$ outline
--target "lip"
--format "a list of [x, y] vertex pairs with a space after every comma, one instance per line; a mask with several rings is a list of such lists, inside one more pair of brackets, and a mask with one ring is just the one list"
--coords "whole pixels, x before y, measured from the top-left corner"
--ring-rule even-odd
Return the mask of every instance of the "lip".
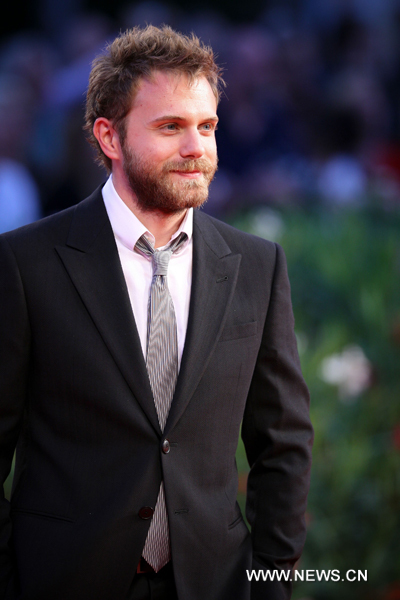
[[202, 172], [197, 170], [191, 171], [190, 172], [184, 171], [179, 171], [175, 170], [170, 172], [179, 176], [191, 179], [195, 179], [200, 177], [202, 176]]

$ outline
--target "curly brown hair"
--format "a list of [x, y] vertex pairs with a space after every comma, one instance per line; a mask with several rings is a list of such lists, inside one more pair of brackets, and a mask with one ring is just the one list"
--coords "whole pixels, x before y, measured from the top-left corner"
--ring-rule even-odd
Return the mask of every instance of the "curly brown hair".
[[223, 84], [222, 69], [216, 64], [212, 49], [206, 46], [193, 34], [187, 36], [176, 32], [166, 25], [160, 28], [151, 25], [144, 28], [136, 27], [121, 34], [107, 46], [104, 53], [95, 58], [92, 65], [86, 99], [85, 128], [89, 142], [97, 150], [97, 161], [111, 172], [111, 161], [103, 152], [93, 133], [93, 126], [97, 118], [104, 117], [112, 121], [123, 144], [126, 135], [125, 118], [130, 110], [142, 77], [150, 77], [155, 70], [168, 71], [186, 74], [191, 82], [202, 76], [206, 77], [218, 102]]

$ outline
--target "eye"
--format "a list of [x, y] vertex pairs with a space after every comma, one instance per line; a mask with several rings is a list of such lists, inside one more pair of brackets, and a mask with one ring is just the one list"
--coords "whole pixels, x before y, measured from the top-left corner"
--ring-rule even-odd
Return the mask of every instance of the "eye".
[[217, 125], [213, 123], [204, 123], [201, 127], [202, 130], [208, 133], [208, 132], [212, 132], [217, 130]]
[[172, 132], [177, 130], [178, 129], [178, 125], [175, 123], [168, 123], [164, 125], [163, 124], [162, 129], [163, 129], [167, 131], [171, 131]]

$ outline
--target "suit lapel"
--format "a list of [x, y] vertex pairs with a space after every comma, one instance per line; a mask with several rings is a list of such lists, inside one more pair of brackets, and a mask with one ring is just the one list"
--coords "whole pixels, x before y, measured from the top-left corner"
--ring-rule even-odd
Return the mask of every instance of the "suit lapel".
[[195, 210], [194, 217], [193, 244], [193, 273], [188, 325], [180, 371], [173, 401], [164, 432], [165, 435], [174, 427], [184, 411], [204, 373], [224, 325], [228, 309], [235, 289], [241, 258], [241, 254], [232, 254], [230, 249], [207, 215]]
[[132, 391], [157, 433], [161, 434], [153, 398], [143, 356], [142, 350], [114, 237], [99, 188], [88, 200], [77, 205], [66, 246], [58, 246], [56, 249], [71, 279], [111, 354]]
[[[112, 356], [133, 393], [157, 433], [161, 433], [141, 346], [114, 238], [99, 188], [93, 195], [76, 207], [66, 246], [57, 246], [56, 249], [71, 279]], [[241, 255], [234, 255], [207, 215], [195, 211], [193, 238], [193, 274], [188, 326], [178, 381], [164, 433], [170, 431], [180, 418], [192, 396], [207, 366], [224, 325], [226, 316], [236, 284]]]

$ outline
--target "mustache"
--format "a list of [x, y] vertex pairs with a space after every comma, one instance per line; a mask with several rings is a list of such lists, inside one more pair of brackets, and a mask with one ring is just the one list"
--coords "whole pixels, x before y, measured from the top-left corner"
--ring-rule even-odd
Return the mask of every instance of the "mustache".
[[173, 171], [188, 172], [199, 171], [205, 174], [209, 174], [214, 172], [217, 167], [217, 160], [214, 164], [209, 161], [205, 159], [201, 158], [202, 159], [192, 159], [181, 161], [170, 161], [166, 162], [163, 166], [163, 172], [166, 173]]

